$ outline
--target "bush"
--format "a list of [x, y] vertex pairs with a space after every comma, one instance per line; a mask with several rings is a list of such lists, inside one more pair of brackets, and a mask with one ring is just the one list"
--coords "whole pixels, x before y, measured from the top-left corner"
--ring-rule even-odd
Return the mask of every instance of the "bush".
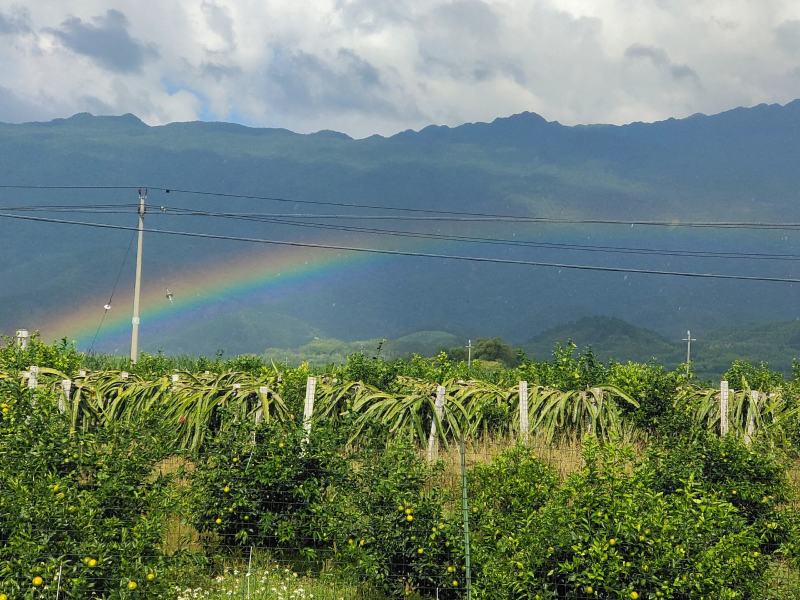
[[586, 467], [572, 476], [537, 511], [520, 511], [516, 529], [507, 529], [491, 541], [499, 551], [481, 552], [485, 559], [475, 590], [475, 598], [509, 599], [525, 598], [687, 598], [691, 597], [752, 598], [769, 560], [760, 552], [760, 535], [736, 507], [691, 478], [671, 493], [663, 493], [656, 484], [657, 464], [638, 460], [630, 449], [590, 442], [585, 450]]
[[653, 484], [657, 490], [670, 495], [683, 488], [690, 479], [705, 490], [726, 500], [735, 506], [751, 521], [768, 517], [779, 503], [787, 499], [788, 489], [784, 466], [778, 458], [775, 449], [758, 444], [748, 446], [734, 436], [721, 437], [703, 430], [699, 430], [679, 436], [673, 436], [659, 440], [649, 449], [648, 458], [654, 472]]
[[652, 430], [657, 428], [673, 412], [673, 401], [678, 388], [686, 379], [685, 375], [676, 371], [667, 371], [662, 367], [658, 365], [629, 362], [627, 363], [615, 363], [610, 366], [608, 372], [607, 383], [620, 389], [638, 402], [640, 407], [634, 409], [630, 404], [620, 402], [619, 407], [623, 412], [630, 413], [638, 426]]
[[306, 444], [302, 427], [292, 423], [265, 422], [259, 425], [244, 421], [222, 431], [209, 443], [206, 453], [199, 458], [191, 475], [192, 518], [198, 531], [213, 535], [205, 539], [210, 546], [216, 545], [228, 550], [253, 545], [266, 548], [302, 550], [309, 554], [323, 542], [314, 524], [315, 515], [325, 507], [333, 504], [329, 496], [348, 478], [347, 461], [339, 455], [336, 440], [328, 431], [316, 427]]
[[76, 350], [73, 344], [68, 343], [66, 338], [52, 344], [47, 344], [41, 341], [37, 333], [30, 336], [28, 347], [24, 350], [18, 347], [12, 338], [5, 338], [5, 344], [0, 344], [0, 371], [11, 373], [27, 370], [32, 365], [54, 369], [68, 375], [77, 371], [83, 359], [83, 355]]
[[99, 430], [94, 435], [71, 435], [67, 418], [57, 412], [56, 399], [45, 394], [35, 394], [6, 383], [0, 385], [0, 490], [0, 592], [11, 598], [53, 597], [59, 572], [61, 576], [61, 593], [68, 598], [86, 598], [93, 594], [109, 598], [156, 597], [166, 589], [160, 575], [166, 566], [162, 545], [171, 498], [168, 478], [152, 474], [170, 445], [156, 419], [137, 426], [130, 423]]
[[441, 488], [431, 485], [435, 470], [422, 461], [413, 444], [393, 440], [387, 447], [373, 449], [362, 454], [350, 488], [338, 498], [338, 512], [327, 525], [333, 532], [337, 563], [351, 576], [393, 596], [401, 597], [408, 591], [412, 590], [427, 597], [436, 597], [443, 600], [461, 597], [464, 584], [463, 535], [460, 516], [450, 520], [446, 517], [444, 507], [446, 498]]

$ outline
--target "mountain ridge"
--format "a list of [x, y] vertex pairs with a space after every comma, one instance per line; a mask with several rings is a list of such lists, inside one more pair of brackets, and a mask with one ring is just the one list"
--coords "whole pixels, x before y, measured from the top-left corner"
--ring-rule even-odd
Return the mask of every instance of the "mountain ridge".
[[[790, 261], [701, 258], [606, 251], [599, 246], [800, 255], [800, 242], [791, 232], [546, 224], [525, 222], [409, 220], [410, 214], [390, 213], [351, 206], [359, 204], [461, 213], [478, 212], [580, 220], [606, 219], [800, 222], [800, 101], [646, 124], [565, 126], [529, 112], [455, 127], [435, 126], [405, 135], [351, 139], [327, 130], [310, 134], [232, 124], [196, 122], [149, 127], [134, 116], [94, 117], [85, 114], [48, 124], [0, 125], [0, 179], [4, 184], [134, 186], [151, 185], [147, 227], [221, 235], [534, 262], [651, 270], [781, 277], [792, 276]], [[419, 330], [455, 331], [472, 338], [502, 336], [519, 345], [552, 326], [601, 313], [661, 332], [796, 318], [797, 306], [792, 286], [549, 269], [426, 258], [382, 258], [375, 269], [344, 258], [333, 267], [276, 294], [267, 283], [255, 298], [216, 297], [213, 280], [199, 315], [214, 320], [213, 336], [205, 336], [188, 313], [167, 329], [148, 331], [146, 305], [142, 341], [209, 352], [229, 344], [224, 333], [266, 347], [272, 338], [292, 347], [308, 342], [308, 335], [351, 340], [393, 337]], [[0, 220], [0, 331], [39, 327], [57, 313], [61, 324], [86, 305], [102, 307], [118, 272], [122, 273], [119, 301], [129, 303], [132, 261], [124, 262], [130, 234], [6, 219]], [[257, 246], [215, 241], [145, 235], [145, 285], [173, 289], [178, 310], [191, 300], [181, 278], [249, 262]], [[52, 216], [130, 226], [136, 223], [134, 190], [1, 190], [0, 206], [86, 206], [82, 211]], [[187, 216], [179, 211], [295, 216], [252, 219]], [[516, 241], [524, 244], [451, 241], [440, 235]], [[157, 188], [199, 190], [207, 195], [167, 194]], [[91, 212], [110, 203], [120, 210]], [[327, 202], [324, 208], [292, 201]], [[42, 331], [55, 338], [71, 331]], [[281, 320], [298, 324], [296, 328], [279, 327]]]

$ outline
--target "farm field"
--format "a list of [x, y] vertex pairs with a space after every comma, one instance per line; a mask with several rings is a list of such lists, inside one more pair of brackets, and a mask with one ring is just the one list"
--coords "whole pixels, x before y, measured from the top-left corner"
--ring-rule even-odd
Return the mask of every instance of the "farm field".
[[48, 345], [34, 338], [26, 349], [6, 339], [0, 351], [0, 599], [69, 598], [327, 599], [460, 598], [491, 599], [800, 598], [800, 462], [800, 379], [771, 371], [767, 365], [732, 363], [723, 383], [698, 381], [685, 366], [671, 371], [654, 364], [604, 362], [571, 346], [557, 347], [549, 361], [523, 361], [514, 369], [480, 361], [470, 366], [442, 355], [389, 361], [354, 353], [344, 365], [325, 368], [289, 367], [246, 355], [229, 360], [145, 355], [134, 366], [116, 357], [87, 356], [64, 344]]

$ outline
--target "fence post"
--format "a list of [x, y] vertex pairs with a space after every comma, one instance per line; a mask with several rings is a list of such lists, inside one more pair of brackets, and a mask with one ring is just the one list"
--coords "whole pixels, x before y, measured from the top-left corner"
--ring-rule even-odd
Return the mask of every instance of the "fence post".
[[27, 385], [28, 389], [36, 389], [38, 384], [38, 380], [39, 366], [30, 366], [28, 372], [28, 380]]
[[263, 420], [264, 412], [264, 400], [269, 393], [269, 387], [265, 386], [259, 386], [259, 405], [255, 413], [255, 422], [258, 426]]
[[528, 403], [528, 381], [519, 381], [519, 411], [520, 433], [524, 444], [528, 446], [529, 440], [529, 426]]
[[428, 461], [432, 462], [436, 460], [438, 456], [438, 447], [439, 447], [436, 422], [442, 420], [446, 392], [446, 388], [441, 385], [437, 387], [435, 406], [435, 418], [432, 419], [430, 433], [428, 441]]
[[758, 409], [760, 398], [760, 393], [755, 390], [750, 390], [750, 396], [751, 400], [748, 413], [746, 429], [744, 441], [748, 446], [752, 441], [755, 428], [755, 413]]
[[728, 434], [729, 426], [728, 419], [729, 393], [728, 382], [724, 380], [720, 382], [720, 436], [724, 436]]
[[63, 393], [59, 398], [58, 405], [58, 409], [61, 414], [64, 414], [66, 411], [66, 406], [69, 401], [71, 392], [72, 385], [72, 381], [69, 379], [65, 379], [61, 381], [61, 389]]
[[305, 440], [307, 443], [310, 436], [314, 406], [315, 394], [316, 385], [317, 381], [316, 377], [309, 376], [307, 381], [303, 420], [303, 427], [305, 431]]
[[18, 347], [23, 350], [27, 350], [30, 337], [29, 331], [26, 329], [20, 329], [16, 331], [16, 342]]
[[467, 476], [465, 443], [462, 435], [459, 446], [460, 460], [460, 467], [462, 494], [462, 513], [464, 541], [465, 575], [466, 580], [465, 582], [466, 596], [467, 600], [471, 600], [471, 549], [469, 519], [468, 486]]

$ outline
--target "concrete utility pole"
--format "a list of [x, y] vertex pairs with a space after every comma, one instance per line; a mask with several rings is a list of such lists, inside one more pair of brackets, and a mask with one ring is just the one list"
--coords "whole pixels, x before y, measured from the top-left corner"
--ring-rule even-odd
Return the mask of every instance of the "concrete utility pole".
[[687, 374], [690, 370], [691, 354], [691, 345], [692, 341], [697, 341], [693, 337], [692, 339], [690, 330], [687, 330], [687, 337], [681, 340], [687, 342], [687, 356], [686, 360], [687, 366]]
[[147, 189], [139, 189], [138, 226], [138, 238], [136, 264], [133, 308], [130, 358], [132, 363], [136, 363], [138, 359], [138, 339], [140, 319], [140, 295], [141, 281], [144, 217], [146, 210], [145, 202], [147, 195]]
[[472, 340], [467, 340], [467, 368], [470, 369], [472, 368]]

